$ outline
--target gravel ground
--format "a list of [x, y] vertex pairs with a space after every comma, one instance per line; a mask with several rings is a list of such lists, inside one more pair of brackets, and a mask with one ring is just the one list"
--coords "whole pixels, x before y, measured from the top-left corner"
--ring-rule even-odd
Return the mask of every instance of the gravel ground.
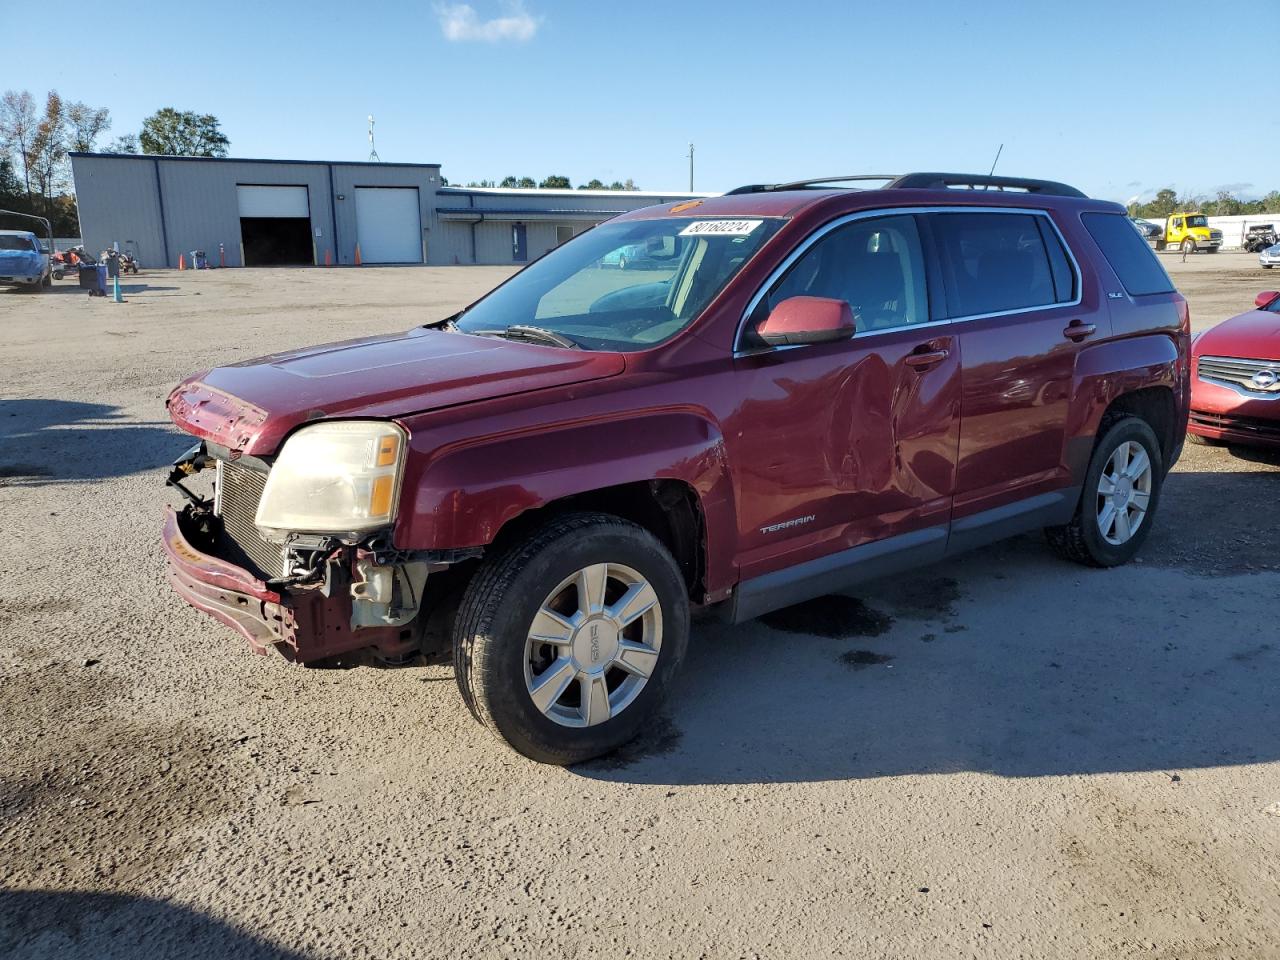
[[[0, 956], [70, 958], [547, 956], [554, 957], [1280, 957], [1280, 633], [1276, 629], [1280, 468], [1219, 449], [1191, 447], [1169, 480], [1160, 518], [1140, 562], [1107, 573], [1061, 564], [1030, 536], [846, 597], [826, 598], [736, 629], [701, 623], [667, 716], [623, 754], [570, 770], [532, 765], [504, 749], [466, 715], [446, 667], [298, 669], [275, 657], [254, 657], [239, 637], [181, 603], [165, 586], [158, 534], [163, 465], [185, 446], [161, 407], [170, 385], [193, 370], [278, 349], [400, 328], [445, 314], [507, 274], [496, 268], [148, 272], [126, 284], [127, 305], [88, 300], [64, 282], [48, 295], [0, 294], [0, 746]], [[1248, 256], [1164, 258], [1190, 300], [1198, 329], [1244, 309], [1271, 278]]]

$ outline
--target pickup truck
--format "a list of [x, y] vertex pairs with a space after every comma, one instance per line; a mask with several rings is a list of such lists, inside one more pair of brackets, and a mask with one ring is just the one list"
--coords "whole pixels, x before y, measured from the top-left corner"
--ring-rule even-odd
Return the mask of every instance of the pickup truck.
[[52, 284], [50, 257], [43, 247], [39, 238], [31, 231], [0, 230], [0, 286], [12, 286], [39, 291]]

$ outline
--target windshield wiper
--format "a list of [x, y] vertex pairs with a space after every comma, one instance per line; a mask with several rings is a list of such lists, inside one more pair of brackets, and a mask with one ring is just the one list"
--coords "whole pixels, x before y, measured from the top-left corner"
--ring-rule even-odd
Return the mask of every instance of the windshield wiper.
[[519, 324], [509, 326], [501, 330], [473, 330], [468, 332], [478, 335], [487, 336], [498, 336], [510, 339], [543, 342], [569, 349], [584, 349], [582, 344], [563, 334], [536, 326]]

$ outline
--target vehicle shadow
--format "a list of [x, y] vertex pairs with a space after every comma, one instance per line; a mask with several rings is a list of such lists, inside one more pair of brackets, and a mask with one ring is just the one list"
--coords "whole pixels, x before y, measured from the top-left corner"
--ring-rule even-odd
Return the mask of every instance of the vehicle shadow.
[[[976, 771], [1010, 778], [1146, 771], [1162, 776], [1200, 767], [1280, 761], [1275, 719], [1280, 703], [1280, 634], [1258, 625], [1273, 622], [1280, 563], [1264, 542], [1280, 524], [1280, 471], [1257, 473], [1181, 473], [1172, 475], [1156, 529], [1137, 563], [1110, 570], [1090, 570], [1055, 559], [1038, 535], [1018, 538], [910, 575], [866, 585], [852, 597], [826, 597], [735, 628], [712, 621], [695, 625], [687, 659], [663, 720], [618, 754], [572, 768], [586, 778], [653, 784], [785, 783]], [[1249, 576], [1230, 555], [1246, 528], [1266, 547], [1269, 567]], [[1208, 504], [1258, 498], [1262, 488], [1270, 492], [1220, 529], [1199, 519]]]
[[130, 419], [116, 407], [104, 404], [42, 398], [0, 399], [0, 486], [40, 486], [52, 483], [94, 481], [158, 468], [170, 463], [182, 448], [183, 437], [165, 421], [138, 421]]
[[141, 896], [76, 891], [0, 890], [0, 955], [15, 960], [98, 960], [107, 956], [116, 960], [189, 960], [194, 957], [222, 957], [240, 960], [303, 960], [304, 955], [276, 946], [254, 935], [187, 907]]

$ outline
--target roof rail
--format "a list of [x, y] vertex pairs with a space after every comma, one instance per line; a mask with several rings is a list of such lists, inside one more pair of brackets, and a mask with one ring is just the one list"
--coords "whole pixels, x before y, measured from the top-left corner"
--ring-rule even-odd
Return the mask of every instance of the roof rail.
[[1086, 198], [1086, 194], [1075, 188], [1061, 182], [1015, 177], [976, 174], [919, 172], [897, 176], [887, 175], [857, 175], [810, 179], [774, 184], [750, 184], [728, 191], [725, 195], [733, 195], [794, 190], [820, 189], [827, 185], [860, 181], [888, 181], [883, 189], [927, 189], [942, 190], [956, 187], [977, 190], [1016, 190], [1039, 195]]
[[875, 175], [866, 174], [858, 175], [817, 178], [774, 184], [752, 184], [733, 189], [724, 195], [735, 195], [740, 194], [820, 188], [828, 184], [858, 181], [892, 181], [896, 179], [902, 179], [897, 175]]
[[1087, 195], [1072, 186], [1054, 181], [995, 175], [953, 173], [922, 172], [903, 175], [887, 185], [887, 189], [911, 188], [920, 189], [946, 189], [956, 187], [972, 189], [1018, 190], [1036, 194], [1087, 199]]

